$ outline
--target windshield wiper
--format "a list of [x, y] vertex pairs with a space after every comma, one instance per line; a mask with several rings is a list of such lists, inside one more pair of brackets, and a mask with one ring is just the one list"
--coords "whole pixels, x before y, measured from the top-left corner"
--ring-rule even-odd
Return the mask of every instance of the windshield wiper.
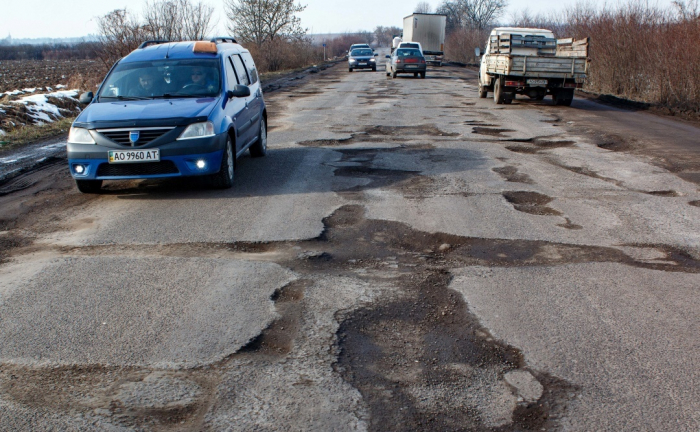
[[200, 98], [204, 96], [200, 95], [186, 94], [178, 93], [169, 93], [171, 94], [166, 94], [155, 96], [148, 98], [149, 99], [158, 99], [177, 98]]
[[100, 96], [100, 99], [114, 99], [127, 101], [134, 100], [146, 100], [150, 98], [146, 97], [128, 96], [127, 96]]

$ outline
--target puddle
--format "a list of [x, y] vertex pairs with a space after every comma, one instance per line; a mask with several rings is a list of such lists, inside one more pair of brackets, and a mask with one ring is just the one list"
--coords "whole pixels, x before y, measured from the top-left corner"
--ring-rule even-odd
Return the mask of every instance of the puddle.
[[503, 192], [502, 194], [507, 201], [512, 204], [516, 210], [527, 213], [537, 215], [552, 215], [557, 216], [562, 215], [562, 213], [546, 205], [554, 199], [538, 192], [523, 191], [513, 191], [511, 192]]
[[692, 206], [699, 207], [700, 207], [700, 200], [693, 200], [695, 201], [690, 201], [688, 204]]

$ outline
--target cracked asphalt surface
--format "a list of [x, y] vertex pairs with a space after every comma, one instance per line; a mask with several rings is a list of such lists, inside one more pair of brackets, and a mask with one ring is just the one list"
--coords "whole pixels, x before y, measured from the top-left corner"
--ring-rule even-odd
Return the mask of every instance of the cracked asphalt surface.
[[107, 182], [102, 196], [79, 195], [59, 155], [0, 186], [0, 430], [352, 430], [391, 431], [654, 430], [697, 431], [700, 427], [700, 290], [700, 127], [641, 112], [625, 111], [580, 98], [569, 108], [522, 99], [504, 107], [477, 97], [475, 72], [457, 67], [430, 68], [426, 79], [387, 78], [383, 70], [348, 74], [341, 64], [279, 86], [267, 95], [270, 124], [268, 157], [240, 159], [233, 190], [213, 191], [183, 180]]

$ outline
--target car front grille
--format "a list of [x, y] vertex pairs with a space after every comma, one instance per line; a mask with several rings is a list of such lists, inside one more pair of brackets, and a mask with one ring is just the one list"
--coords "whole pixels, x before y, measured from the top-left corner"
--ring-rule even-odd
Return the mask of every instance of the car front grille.
[[131, 163], [115, 164], [103, 163], [99, 165], [97, 172], [97, 177], [112, 177], [135, 176], [173, 174], [178, 174], [179, 171], [176, 165], [172, 161], [166, 160], [165, 161], [144, 163]]
[[133, 147], [139, 147], [147, 144], [163, 135], [173, 129], [172, 127], [170, 128], [145, 128], [141, 129], [137, 128], [131, 129], [98, 129], [97, 132], [114, 142], [121, 145], [131, 147], [130, 134], [133, 131], [139, 131], [140, 135], [138, 141], [134, 143]]

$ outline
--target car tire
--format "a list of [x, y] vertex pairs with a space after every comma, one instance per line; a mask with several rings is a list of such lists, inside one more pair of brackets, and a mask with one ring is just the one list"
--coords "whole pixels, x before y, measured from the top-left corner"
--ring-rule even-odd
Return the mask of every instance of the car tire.
[[101, 180], [76, 180], [76, 185], [78, 189], [81, 193], [90, 194], [96, 194], [100, 193], [103, 181]]
[[217, 189], [227, 189], [232, 187], [235, 173], [235, 157], [233, 151], [233, 143], [229, 135], [227, 138], [226, 146], [223, 153], [220, 169], [218, 173], [214, 174], [210, 177], [210, 186]]
[[349, 72], [353, 72], [353, 68], [349, 68]]
[[375, 67], [372, 67], [372, 71], [375, 72], [377, 71], [376, 65]]
[[503, 77], [497, 77], [494, 84], [494, 102], [499, 105], [504, 103], [503, 86]]
[[425, 79], [426, 75], [426, 72], [421, 72], [420, 75], [421, 79]]
[[414, 74], [414, 78], [417, 77], [418, 77], [418, 73], [416, 72], [414, 72], [413, 76]]
[[249, 149], [250, 155], [255, 158], [265, 156], [267, 151], [267, 129], [265, 117], [262, 117], [260, 124], [260, 128], [259, 132], [258, 139]]
[[488, 89], [482, 85], [481, 81], [479, 79], [478, 86], [478, 92], [479, 98], [487, 98], [488, 93]]

